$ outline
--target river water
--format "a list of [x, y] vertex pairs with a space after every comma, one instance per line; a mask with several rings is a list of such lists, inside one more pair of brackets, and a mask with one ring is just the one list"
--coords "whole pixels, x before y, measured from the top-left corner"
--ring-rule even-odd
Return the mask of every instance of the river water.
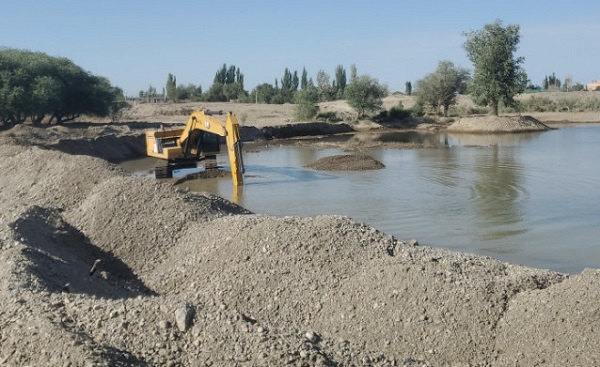
[[[333, 139], [359, 139], [423, 143], [432, 147], [425, 149], [369, 149], [368, 154], [385, 164], [385, 169], [374, 171], [331, 172], [310, 170], [302, 167], [323, 157], [347, 153], [332, 149], [318, 149], [310, 144], [273, 145], [255, 152], [244, 152], [246, 168], [244, 189], [234, 194], [230, 178], [191, 181], [183, 185], [193, 190], [211, 192], [235, 202], [256, 213], [278, 216], [312, 216], [324, 214], [340, 214], [368, 224], [399, 239], [417, 239], [420, 244], [488, 256], [512, 263], [573, 273], [588, 267], [600, 268], [600, 124], [566, 125], [555, 130], [539, 133], [490, 135], [471, 135], [396, 133], [360, 135]], [[129, 169], [145, 172], [155, 163], [153, 159], [130, 164]], [[218, 162], [226, 167], [226, 156]]]

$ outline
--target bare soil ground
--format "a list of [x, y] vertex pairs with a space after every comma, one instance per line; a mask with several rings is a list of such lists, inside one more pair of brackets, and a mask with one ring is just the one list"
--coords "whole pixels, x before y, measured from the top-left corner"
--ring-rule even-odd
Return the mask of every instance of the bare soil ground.
[[[276, 126], [294, 123], [302, 123], [307, 121], [296, 121], [294, 114], [294, 105], [290, 104], [276, 105], [236, 103], [223, 102], [219, 103], [210, 103], [198, 102], [196, 103], [170, 103], [148, 104], [142, 103], [134, 105], [130, 110], [126, 111], [119, 121], [124, 122], [136, 121], [170, 123], [185, 123], [190, 112], [196, 109], [231, 111], [236, 114], [242, 126], [251, 126], [259, 128], [270, 126]], [[600, 122], [600, 112], [577, 112], [565, 110], [561, 112], [546, 112], [526, 113], [544, 123], [555, 122]], [[532, 98], [546, 98], [557, 101], [574, 98], [582, 100], [591, 99], [600, 99], [600, 93], [586, 92], [579, 92], [561, 93], [550, 93], [526, 94], [516, 97], [521, 100]], [[356, 114], [346, 101], [323, 102], [318, 105], [321, 113], [335, 112], [338, 117], [342, 119], [355, 120]], [[389, 96], [383, 99], [383, 108], [388, 110], [402, 102], [403, 108], [410, 108], [416, 103], [416, 97], [398, 94]], [[475, 107], [473, 101], [467, 96], [459, 95], [457, 109], [464, 110]], [[373, 128], [378, 126], [366, 120], [354, 122], [356, 128]]]
[[[214, 195], [187, 192], [167, 183], [129, 175], [109, 161], [137, 154], [139, 133], [153, 124], [117, 123], [36, 128], [21, 126], [0, 134], [0, 291], [0, 366], [469, 366], [600, 365], [599, 270], [591, 269], [571, 275], [512, 265], [483, 257], [420, 246], [414, 241], [396, 239], [366, 224], [342, 216], [294, 217], [277, 218], [253, 213]], [[246, 124], [275, 112], [248, 112]], [[268, 117], [281, 124], [289, 123], [285, 114]], [[162, 114], [142, 119], [165, 124]], [[95, 272], [90, 271], [96, 260], [101, 260]]]
[[[297, 121], [295, 117], [295, 105], [291, 104], [278, 105], [219, 102], [187, 102], [178, 104], [168, 103], [137, 103], [124, 112], [123, 116], [118, 119], [122, 122], [133, 122], [137, 121], [148, 122], [175, 123], [185, 123], [191, 111], [198, 109], [206, 109], [216, 111], [231, 111], [236, 114], [241, 126], [250, 126], [258, 128], [298, 123], [303, 123], [307, 121]], [[356, 112], [344, 101], [333, 101], [318, 104], [320, 113], [335, 112], [338, 118], [352, 120], [356, 118]], [[400, 102], [407, 108], [414, 104], [415, 98], [411, 96], [395, 95], [384, 98], [383, 107], [388, 110]], [[366, 128], [376, 126], [367, 121], [360, 121], [354, 123], [359, 129], [364, 123]]]

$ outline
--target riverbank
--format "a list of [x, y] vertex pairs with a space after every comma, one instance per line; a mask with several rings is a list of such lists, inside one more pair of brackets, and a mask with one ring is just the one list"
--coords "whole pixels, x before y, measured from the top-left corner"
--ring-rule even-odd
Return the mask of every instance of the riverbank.
[[129, 175], [106, 160], [117, 161], [138, 147], [141, 129], [131, 122], [112, 125], [75, 125], [42, 129], [23, 126], [0, 135], [0, 216], [0, 303], [0, 365], [198, 365], [389, 366], [546, 365], [595, 365], [600, 364], [598, 311], [600, 271], [591, 269], [572, 275], [508, 264], [488, 258], [421, 246], [409, 239], [396, 239], [368, 225], [342, 216], [294, 217], [276, 218], [254, 213], [213, 195], [187, 192], [154, 180]]

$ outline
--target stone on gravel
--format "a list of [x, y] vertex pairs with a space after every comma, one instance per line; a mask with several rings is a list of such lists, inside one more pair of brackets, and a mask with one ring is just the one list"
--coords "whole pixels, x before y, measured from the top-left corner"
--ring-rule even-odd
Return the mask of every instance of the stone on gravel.
[[178, 308], [175, 314], [175, 318], [178, 329], [182, 332], [186, 332], [192, 325], [193, 319], [195, 314], [195, 310], [193, 306], [187, 303], [185, 306]]

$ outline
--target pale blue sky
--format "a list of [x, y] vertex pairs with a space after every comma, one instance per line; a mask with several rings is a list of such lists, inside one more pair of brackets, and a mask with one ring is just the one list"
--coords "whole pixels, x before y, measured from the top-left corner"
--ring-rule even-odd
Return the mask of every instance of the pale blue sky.
[[434, 1], [332, 0], [178, 1], [94, 0], [0, 0], [0, 47], [26, 49], [68, 58], [92, 73], [109, 78], [112, 84], [121, 87], [127, 95], [135, 95], [152, 85], [160, 92], [166, 83], [168, 73], [175, 74], [179, 85], [193, 83], [207, 90], [212, 83], [215, 73], [224, 64], [238, 66], [245, 77], [245, 89], [250, 90], [260, 83], [272, 83], [282, 77], [285, 68], [301, 73], [304, 66], [314, 80], [319, 70], [324, 70], [333, 78], [336, 66], [341, 65], [349, 72], [352, 64], [356, 65], [358, 74], [367, 74], [388, 85], [390, 89], [404, 91], [405, 81], [414, 82], [435, 69], [440, 60], [449, 60], [462, 67], [473, 69], [463, 50], [464, 32], [479, 29], [499, 18], [504, 25], [517, 24], [521, 26], [521, 42], [516, 55], [525, 57], [524, 66], [532, 82], [541, 86], [544, 76], [554, 72], [561, 79], [568, 76], [583, 84], [600, 78], [600, 0], [505, 0], [501, 1], [471, 0]]

